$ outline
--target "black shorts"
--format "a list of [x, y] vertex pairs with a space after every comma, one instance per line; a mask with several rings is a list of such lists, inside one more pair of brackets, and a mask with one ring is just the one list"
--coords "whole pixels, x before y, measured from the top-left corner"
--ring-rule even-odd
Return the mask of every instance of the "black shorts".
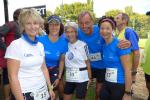
[[3, 68], [3, 84], [5, 85], [9, 84], [8, 73], [8, 72], [7, 68]]
[[48, 69], [50, 77], [51, 84], [53, 84], [58, 77], [59, 72], [59, 68], [57, 67], [55, 67], [51, 69]]
[[97, 82], [102, 83], [105, 81], [105, 75], [106, 69], [105, 68], [103, 69], [92, 68], [91, 71], [92, 69], [92, 78], [96, 78]]
[[149, 82], [150, 84], [150, 75], [149, 75], [145, 73], [145, 78], [146, 82]]
[[64, 94], [69, 95], [74, 93], [74, 90], [76, 90], [76, 98], [79, 99], [84, 99], [86, 95], [87, 89], [87, 87], [88, 81], [79, 83], [75, 82], [66, 82], [64, 90]]
[[122, 100], [124, 94], [125, 88], [125, 84], [113, 83], [109, 82], [105, 82], [103, 85], [102, 89], [100, 93], [100, 100]]

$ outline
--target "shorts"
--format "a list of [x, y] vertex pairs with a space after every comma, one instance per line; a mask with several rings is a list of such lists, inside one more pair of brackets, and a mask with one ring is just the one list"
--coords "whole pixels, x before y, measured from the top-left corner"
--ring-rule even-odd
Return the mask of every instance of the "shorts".
[[145, 73], [145, 78], [146, 82], [149, 82], [150, 84], [150, 75], [149, 75]]
[[103, 85], [102, 89], [100, 93], [100, 100], [122, 100], [124, 94], [125, 88], [125, 84], [115, 83], [107, 82], [106, 81]]
[[59, 72], [59, 68], [57, 67], [55, 67], [51, 69], [48, 69], [50, 77], [51, 84], [53, 84], [58, 77]]
[[8, 75], [8, 71], [7, 68], [3, 68], [3, 85], [8, 85], [9, 83]]
[[66, 82], [64, 90], [64, 94], [69, 95], [74, 93], [74, 90], [76, 90], [76, 98], [79, 99], [84, 99], [86, 95], [87, 89], [88, 81], [79, 83], [75, 82]]
[[97, 82], [102, 83], [105, 81], [105, 75], [106, 69], [105, 68], [103, 69], [92, 68], [91, 71], [92, 69], [92, 78], [96, 78]]

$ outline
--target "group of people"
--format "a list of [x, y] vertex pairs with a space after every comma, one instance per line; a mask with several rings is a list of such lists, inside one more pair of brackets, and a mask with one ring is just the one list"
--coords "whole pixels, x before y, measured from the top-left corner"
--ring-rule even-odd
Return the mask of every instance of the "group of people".
[[[95, 77], [96, 81], [95, 100], [131, 100], [132, 89], [131, 88], [132, 83], [135, 83], [135, 77], [137, 72], [137, 68], [139, 64], [139, 56], [140, 58], [138, 42], [139, 39], [136, 32], [132, 29], [127, 26], [129, 21], [129, 17], [127, 14], [123, 13], [118, 14], [115, 18], [109, 17], [104, 16], [99, 20], [97, 25], [93, 25], [95, 20], [91, 13], [87, 11], [81, 12], [78, 17], [78, 25], [74, 22], [67, 22], [64, 26], [61, 20], [57, 15], [52, 15], [48, 18], [47, 22], [47, 26], [45, 31], [48, 35], [40, 35], [43, 24], [44, 21], [35, 9], [22, 9], [19, 14], [17, 24], [20, 31], [20, 38], [13, 41], [7, 47], [6, 53], [2, 55], [5, 55], [5, 59], [7, 59], [7, 63], [8, 75], [6, 79], [9, 77], [9, 82], [11, 89], [11, 97], [10, 95], [11, 100], [57, 100], [58, 97], [61, 100], [72, 100], [72, 96], [76, 91], [75, 95], [77, 100], [84, 100], [86, 97], [87, 90], [90, 83]], [[1, 32], [2, 29], [0, 29], [0, 38], [5, 37]], [[5, 43], [6, 39], [5, 40], [0, 43]]]

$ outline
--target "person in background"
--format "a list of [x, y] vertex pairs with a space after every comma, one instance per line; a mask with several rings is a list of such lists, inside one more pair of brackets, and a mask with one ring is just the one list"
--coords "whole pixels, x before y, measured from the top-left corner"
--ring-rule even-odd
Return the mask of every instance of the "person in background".
[[[104, 81], [105, 81], [105, 70], [106, 72], [105, 65], [104, 65], [102, 60], [101, 53], [102, 45], [104, 44], [104, 40], [103, 39], [99, 33], [99, 27], [96, 25], [94, 25], [94, 20], [95, 20], [91, 13], [87, 11], [85, 11], [81, 12], [78, 16], [78, 26], [79, 24], [78, 33], [78, 39], [84, 41], [88, 46], [89, 50], [89, 54], [88, 56], [90, 61], [92, 73], [92, 78], [96, 78], [96, 87], [95, 94], [96, 92], [95, 99], [95, 100], [99, 100], [99, 94]], [[130, 46], [130, 42], [126, 40], [120, 40], [120, 42], [118, 46], [118, 47], [123, 48], [129, 48]]]
[[76, 99], [79, 100], [84, 100], [86, 95], [88, 84], [88, 80], [90, 83], [92, 77], [91, 74], [91, 69], [90, 64], [88, 58], [88, 48], [86, 44], [82, 41], [78, 40], [77, 35], [78, 35], [77, 31], [78, 29], [78, 25], [74, 22], [68, 22], [65, 27], [65, 33], [68, 40], [69, 41], [68, 46], [68, 51], [66, 53], [65, 58], [66, 76], [66, 80], [64, 92], [64, 100], [72, 100], [72, 96], [74, 92], [75, 89], [76, 91]]
[[115, 21], [110, 17], [102, 17], [104, 18], [100, 19], [98, 23], [100, 27], [100, 33], [103, 38], [105, 41], [102, 48], [102, 57], [103, 61], [106, 66], [105, 81], [102, 89], [100, 93], [100, 100], [131, 100], [131, 86], [132, 82], [131, 73], [131, 61], [130, 57], [131, 49], [129, 48], [125, 49], [121, 49], [118, 47], [119, 41], [119, 40], [112, 35], [114, 31], [116, 26], [115, 25]]
[[150, 100], [150, 36], [147, 40], [147, 41], [145, 45], [143, 56], [141, 59], [141, 65], [143, 68], [145, 74], [146, 86], [148, 90], [149, 94], [148, 99], [146, 100]]
[[115, 19], [117, 27], [116, 30], [116, 37], [119, 39], [126, 39], [130, 41], [131, 45], [132, 55], [131, 53], [132, 59], [132, 83], [135, 83], [136, 79], [137, 67], [138, 69], [140, 56], [139, 46], [138, 44], [139, 38], [136, 32], [131, 28], [127, 27], [129, 22], [129, 16], [125, 13], [118, 13], [120, 14], [116, 15]]
[[13, 14], [13, 21], [11, 21], [6, 23], [2, 26], [0, 26], [0, 70], [2, 70], [3, 77], [2, 81], [3, 79], [4, 91], [4, 98], [5, 100], [9, 100], [10, 96], [9, 97], [10, 92], [10, 88], [9, 84], [8, 73], [7, 69], [6, 60], [4, 57], [6, 49], [10, 44], [13, 40], [17, 39], [21, 36], [18, 22], [18, 18], [21, 11], [21, 9], [16, 9]]
[[64, 99], [63, 98], [63, 89], [64, 91], [63, 83], [63, 79], [62, 79], [64, 63], [65, 54], [67, 51], [67, 44], [66, 40], [60, 37], [61, 33], [62, 35], [64, 31], [64, 27], [62, 23], [60, 18], [59, 17], [55, 15], [51, 15], [48, 19], [48, 29], [46, 31], [48, 35], [47, 35], [40, 37], [39, 36], [39, 41], [44, 45], [44, 49], [46, 62], [47, 67], [49, 71], [49, 74], [51, 78], [51, 83], [52, 83], [54, 87], [54, 91], [56, 95], [56, 96], [55, 100], [57, 99], [57, 95], [59, 94], [60, 100]]
[[35, 9], [23, 9], [20, 14], [19, 17], [19, 22], [20, 28], [22, 35], [19, 39], [12, 41], [12, 42], [8, 47], [6, 51], [5, 57], [7, 60], [8, 73], [9, 79], [12, 95], [12, 100], [48, 100], [50, 97], [50, 95], [52, 100], [53, 100], [54, 96], [55, 96], [53, 90], [50, 80], [47, 68], [45, 62], [44, 58], [45, 56], [44, 52], [44, 48], [42, 44], [38, 41], [37, 36], [40, 26], [41, 17]]

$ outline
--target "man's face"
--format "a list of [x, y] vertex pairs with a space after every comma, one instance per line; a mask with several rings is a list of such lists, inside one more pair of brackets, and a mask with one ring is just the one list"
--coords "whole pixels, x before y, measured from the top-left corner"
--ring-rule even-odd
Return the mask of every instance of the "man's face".
[[115, 17], [116, 25], [119, 26], [123, 24], [122, 14], [119, 14]]
[[91, 17], [87, 14], [85, 15], [81, 18], [79, 20], [79, 26], [85, 34], [91, 34], [93, 30], [92, 31], [93, 27], [93, 21]]

